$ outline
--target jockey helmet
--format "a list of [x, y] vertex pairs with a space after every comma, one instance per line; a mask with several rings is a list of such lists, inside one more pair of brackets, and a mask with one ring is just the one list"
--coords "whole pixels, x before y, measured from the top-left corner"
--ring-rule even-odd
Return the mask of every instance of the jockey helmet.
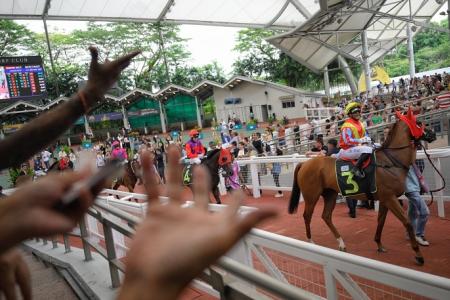
[[112, 147], [116, 147], [120, 145], [119, 141], [115, 141], [112, 143]]
[[345, 113], [348, 115], [353, 113], [357, 111], [361, 112], [361, 104], [357, 102], [350, 102], [345, 108]]
[[191, 138], [192, 137], [198, 137], [199, 136], [199, 132], [197, 130], [193, 129], [194, 130], [191, 130], [189, 134]]

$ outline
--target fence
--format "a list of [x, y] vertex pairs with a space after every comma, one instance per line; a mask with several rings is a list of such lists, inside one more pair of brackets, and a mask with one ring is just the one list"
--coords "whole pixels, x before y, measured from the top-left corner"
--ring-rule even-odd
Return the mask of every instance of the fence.
[[[237, 160], [240, 167], [240, 178], [241, 184], [252, 190], [253, 198], [259, 198], [261, 194], [261, 190], [282, 191], [288, 191], [292, 190], [293, 179], [293, 175], [295, 167], [299, 162], [303, 162], [309, 159], [305, 155], [293, 154], [294, 155], [255, 157], [251, 157], [247, 159], [241, 159]], [[440, 171], [443, 175], [446, 182], [450, 184], [450, 148], [440, 148], [428, 150], [434, 164]], [[423, 151], [417, 151], [417, 159], [423, 159], [424, 165], [424, 176], [431, 189], [439, 188], [443, 185], [442, 180], [427, 160]], [[439, 217], [445, 217], [444, 200], [448, 200], [450, 195], [450, 186], [446, 185], [445, 189], [439, 192], [434, 195], [437, 203]], [[276, 181], [272, 172], [273, 168], [275, 164], [281, 165], [281, 172]]]
[[[216, 265], [206, 270], [201, 277], [193, 282], [193, 286], [221, 299], [324, 299], [379, 299], [383, 298], [398, 299], [450, 299], [450, 280], [445, 278], [428, 274], [334, 250], [260, 230], [254, 229], [237, 244], [235, 248], [219, 260]], [[90, 211], [85, 221], [80, 222], [79, 232], [75, 235], [81, 238], [86, 261], [92, 260], [91, 247], [108, 260], [112, 287], [120, 286], [120, 274], [124, 269], [122, 259], [135, 227], [145, 210], [146, 204], [123, 201], [125, 197], [144, 200], [144, 195], [105, 190], [103, 195], [98, 198], [94, 206]], [[66, 251], [70, 256], [69, 235], [64, 235], [64, 244]], [[210, 205], [210, 211], [221, 211], [224, 205]], [[255, 208], [243, 207], [240, 213], [244, 213]], [[186, 202], [185, 207], [191, 206], [193, 202]], [[53, 247], [57, 247], [57, 243], [53, 240]], [[123, 200], [113, 199], [117, 196]]]

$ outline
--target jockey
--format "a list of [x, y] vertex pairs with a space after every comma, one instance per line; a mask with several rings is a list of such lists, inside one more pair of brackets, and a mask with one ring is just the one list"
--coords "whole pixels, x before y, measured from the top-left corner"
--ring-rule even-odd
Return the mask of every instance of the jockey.
[[120, 145], [119, 141], [115, 141], [112, 143], [112, 147], [113, 149], [111, 153], [111, 159], [117, 159], [121, 161], [125, 161], [129, 158], [128, 157], [126, 150], [124, 148], [120, 147]]
[[201, 160], [200, 160], [205, 154], [205, 149], [199, 139], [199, 133], [196, 129], [192, 129], [189, 134], [191, 138], [190, 139], [186, 144], [185, 149], [187, 157], [187, 158], [191, 160], [189, 161], [195, 164], [200, 164]]
[[357, 102], [351, 102], [345, 107], [345, 112], [349, 117], [344, 123], [341, 128], [341, 134], [339, 144], [341, 149], [335, 158], [358, 159], [357, 164], [352, 168], [352, 173], [357, 177], [363, 178], [365, 175], [361, 168], [363, 164], [370, 156], [373, 150], [373, 147], [366, 145], [372, 142], [365, 128], [364, 124], [360, 121], [361, 115], [361, 104]]

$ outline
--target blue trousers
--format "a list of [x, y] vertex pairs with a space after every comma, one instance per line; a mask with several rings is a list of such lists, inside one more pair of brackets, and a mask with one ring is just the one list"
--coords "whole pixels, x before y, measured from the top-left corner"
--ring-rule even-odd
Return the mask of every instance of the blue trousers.
[[424, 236], [425, 226], [428, 219], [429, 210], [425, 202], [421, 196], [419, 192], [410, 192], [405, 194], [409, 201], [408, 210], [408, 216], [411, 223], [414, 229], [416, 236]]

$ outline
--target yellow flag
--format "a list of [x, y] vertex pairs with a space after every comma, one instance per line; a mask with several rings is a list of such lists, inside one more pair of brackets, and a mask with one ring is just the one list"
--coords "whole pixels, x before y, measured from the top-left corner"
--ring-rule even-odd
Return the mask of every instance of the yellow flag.
[[[388, 83], [388, 85], [391, 81], [389, 76], [385, 69], [379, 66], [376, 66], [371, 69], [371, 80], [374, 81], [379, 81], [384, 84]], [[366, 86], [364, 72], [362, 72], [359, 79], [358, 86], [360, 92], [362, 92], [366, 91]]]

